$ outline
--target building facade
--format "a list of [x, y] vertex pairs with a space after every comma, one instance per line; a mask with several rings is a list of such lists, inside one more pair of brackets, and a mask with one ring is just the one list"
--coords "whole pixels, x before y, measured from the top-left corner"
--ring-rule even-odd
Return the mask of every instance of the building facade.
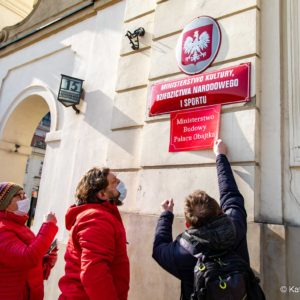
[[36, 0], [17, 0], [13, 1], [9, 0], [3, 0], [1, 1], [0, 2], [0, 29], [4, 28], [2, 27], [12, 26], [19, 22], [21, 22], [32, 10], [34, 3], [36, 3]]
[[45, 154], [46, 146], [45, 140], [46, 136], [50, 129], [50, 124], [51, 120], [50, 117], [50, 113], [47, 113], [39, 123], [35, 131], [30, 145], [32, 148], [32, 153], [28, 158], [26, 163], [25, 174], [23, 182], [23, 187], [27, 196], [31, 198], [31, 203], [29, 213], [29, 220], [27, 223], [28, 226], [32, 226], [33, 224], [36, 207], [38, 194], [42, 172]]
[[[300, 186], [300, 136], [299, 47], [299, 19], [300, 8], [297, 0], [230, 0], [137, 0], [115, 1], [106, 0], [86, 1], [79, 0], [59, 1], [39, 0], [31, 13], [21, 24], [2, 30], [0, 36], [0, 179], [23, 182], [26, 161], [31, 152], [30, 143], [37, 124], [49, 110], [51, 117], [50, 131], [46, 137], [47, 146], [33, 230], [39, 229], [44, 214], [49, 210], [56, 212], [60, 229], [58, 236], [60, 251], [59, 261], [46, 284], [46, 299], [56, 299], [59, 293], [57, 282], [64, 269], [63, 256], [68, 233], [64, 228], [64, 215], [69, 205], [74, 203], [75, 188], [81, 176], [92, 166], [107, 166], [116, 171], [128, 187], [128, 196], [121, 210], [127, 233], [128, 249], [131, 265], [131, 284], [129, 300], [154, 299], [163, 300], [179, 298], [180, 283], [158, 267], [151, 257], [153, 236], [162, 200], [173, 197], [175, 204], [174, 236], [184, 229], [183, 204], [185, 196], [195, 189], [203, 189], [218, 200], [215, 160], [212, 150], [168, 153], [170, 130], [170, 114], [148, 117], [150, 91], [153, 83], [186, 77], [177, 67], [175, 55], [176, 44], [183, 27], [197, 16], [208, 15], [218, 20], [222, 34], [222, 41], [218, 55], [207, 72], [247, 62], [251, 63], [250, 90], [251, 101], [223, 106], [221, 113], [220, 135], [228, 145], [235, 178], [245, 199], [248, 216], [248, 241], [252, 267], [259, 274], [268, 299], [298, 299], [299, 293], [293, 288], [284, 293], [282, 287], [300, 287], [300, 264], [297, 257], [300, 247]], [[84, 97], [78, 106], [80, 114], [56, 101], [61, 74], [83, 79]], [[139, 27], [145, 28], [145, 35], [139, 39], [141, 48], [133, 50], [125, 34], [128, 30], [132, 32]]]

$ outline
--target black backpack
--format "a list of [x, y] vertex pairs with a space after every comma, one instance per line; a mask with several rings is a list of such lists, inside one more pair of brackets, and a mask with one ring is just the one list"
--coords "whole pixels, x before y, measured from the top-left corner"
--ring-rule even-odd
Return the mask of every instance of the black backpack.
[[190, 300], [265, 300], [265, 296], [259, 284], [259, 280], [255, 275], [248, 263], [243, 260], [240, 256], [232, 252], [224, 252], [212, 255], [201, 253], [196, 253], [196, 249], [194, 247], [189, 241], [189, 237], [183, 233], [179, 239], [180, 244], [198, 260], [194, 269], [194, 290]]

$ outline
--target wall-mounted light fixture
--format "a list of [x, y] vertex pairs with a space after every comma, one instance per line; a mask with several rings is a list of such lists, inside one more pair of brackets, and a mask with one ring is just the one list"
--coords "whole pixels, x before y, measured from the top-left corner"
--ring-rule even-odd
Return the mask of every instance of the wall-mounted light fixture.
[[13, 145], [15, 146], [14, 152], [17, 153], [18, 153], [18, 150], [21, 146], [18, 144]]
[[65, 75], [61, 74], [61, 79], [60, 86], [57, 99], [65, 106], [67, 107], [71, 106], [76, 112], [78, 115], [80, 111], [78, 109], [75, 105], [79, 104], [83, 89], [82, 90], [83, 81], [85, 80], [83, 80]]
[[139, 36], [144, 36], [145, 32], [144, 28], [142, 27], [141, 27], [137, 29], [132, 33], [129, 31], [128, 30], [125, 36], [129, 39], [131, 46], [132, 49], [135, 50], [139, 49]]

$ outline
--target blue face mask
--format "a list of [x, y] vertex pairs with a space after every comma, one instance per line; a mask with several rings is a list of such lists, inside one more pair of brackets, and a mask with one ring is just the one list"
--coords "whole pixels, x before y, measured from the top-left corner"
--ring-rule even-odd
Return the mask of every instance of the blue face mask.
[[127, 193], [127, 190], [125, 184], [121, 181], [120, 181], [116, 188], [120, 194], [118, 200], [122, 202], [123, 202], [126, 197]]

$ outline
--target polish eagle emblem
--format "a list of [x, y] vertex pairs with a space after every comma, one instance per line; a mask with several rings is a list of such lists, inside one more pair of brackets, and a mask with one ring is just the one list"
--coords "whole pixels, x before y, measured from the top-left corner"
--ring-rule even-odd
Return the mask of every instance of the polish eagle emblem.
[[178, 66], [182, 72], [190, 75], [199, 74], [209, 67], [216, 57], [220, 48], [221, 38], [221, 33], [220, 28], [216, 20], [208, 16], [201, 16], [191, 21], [190, 23], [185, 26], [179, 37], [176, 48], [176, 58]]
[[200, 35], [198, 30], [197, 29], [194, 33], [193, 37], [189, 36], [186, 39], [184, 43], [183, 48], [186, 58], [185, 57], [186, 61], [190, 61], [190, 62], [194, 63], [202, 59], [207, 59], [208, 57], [207, 52], [210, 42], [211, 44], [210, 36], [207, 31], [203, 31]]

